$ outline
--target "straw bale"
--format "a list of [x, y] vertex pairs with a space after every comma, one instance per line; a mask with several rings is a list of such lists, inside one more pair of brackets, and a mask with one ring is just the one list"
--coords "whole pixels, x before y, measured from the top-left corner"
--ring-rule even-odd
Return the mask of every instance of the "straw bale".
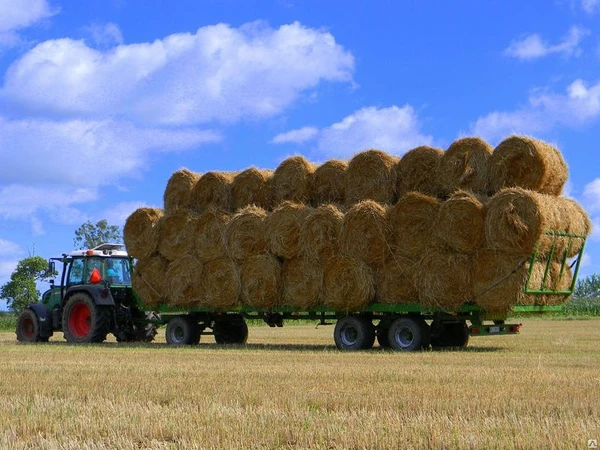
[[442, 192], [445, 195], [449, 195], [458, 189], [467, 189], [482, 194], [487, 194], [487, 182], [488, 162], [494, 148], [480, 138], [474, 137], [467, 137], [455, 141], [451, 145], [444, 153], [440, 161], [439, 176]]
[[298, 257], [284, 261], [282, 270], [283, 288], [283, 298], [282, 303], [286, 306], [307, 309], [319, 305], [321, 301], [323, 293], [323, 266], [317, 261], [302, 257]]
[[149, 307], [158, 306], [167, 302], [165, 285], [166, 275], [168, 268], [168, 261], [159, 255], [155, 255], [148, 258], [142, 259], [136, 263], [132, 272], [132, 284], [133, 288], [139, 295], [144, 306]]
[[346, 172], [346, 205], [350, 206], [364, 200], [372, 200], [379, 203], [390, 204], [395, 201], [396, 189], [396, 165], [400, 159], [379, 150], [372, 149], [357, 154], [350, 160]]
[[226, 172], [207, 172], [199, 178], [191, 194], [191, 207], [198, 212], [202, 212], [208, 208], [213, 207], [225, 211], [230, 211], [232, 203], [231, 192], [231, 185], [234, 175]]
[[165, 286], [169, 296], [168, 301], [171, 306], [200, 306], [203, 302], [203, 291], [201, 283], [203, 268], [202, 262], [195, 255], [186, 255], [176, 259], [169, 264], [168, 269], [166, 273]]
[[237, 261], [241, 261], [250, 257], [267, 252], [266, 235], [266, 229], [265, 225], [267, 214], [264, 209], [252, 205], [239, 210], [229, 221], [225, 227], [225, 243], [227, 251], [230, 257]]
[[365, 200], [352, 206], [345, 214], [343, 220], [340, 235], [340, 245], [341, 249], [345, 254], [359, 259], [372, 266], [381, 266], [389, 253], [389, 244], [388, 246], [389, 234], [388, 222], [386, 219], [386, 208], [372, 200]]
[[417, 265], [412, 259], [404, 257], [400, 255], [391, 255], [385, 262], [384, 266], [378, 270], [376, 278], [377, 284], [377, 301], [381, 303], [406, 304], [414, 304], [418, 303], [418, 292], [415, 283], [415, 276], [417, 276]]
[[405, 194], [412, 191], [420, 192], [427, 195], [436, 196], [440, 195], [441, 189], [438, 173], [441, 160], [444, 153], [443, 150], [426, 146], [420, 146], [409, 151], [403, 156], [397, 164], [397, 195], [399, 198]]
[[303, 203], [307, 203], [310, 198], [310, 187], [311, 177], [316, 167], [316, 165], [307, 161], [303, 156], [298, 155], [293, 157], [288, 158], [282, 162], [274, 172], [272, 182], [272, 197], [274, 206], [286, 200]]
[[137, 259], [142, 259], [150, 256], [158, 250], [158, 246], [160, 234], [159, 225], [163, 216], [163, 210], [156, 208], [149, 208], [146, 207], [135, 210], [127, 219], [123, 231], [124, 243], [130, 256]]
[[485, 235], [485, 208], [483, 203], [474, 195], [466, 191], [456, 191], [449, 199], [442, 203], [438, 211], [435, 222], [434, 232], [437, 238], [446, 246], [451, 250], [462, 253], [471, 253], [481, 247], [484, 241]]
[[239, 305], [239, 300], [241, 287], [240, 282], [240, 277], [235, 263], [230, 258], [221, 258], [204, 264], [204, 269], [202, 275], [201, 284], [203, 292], [203, 300], [208, 307], [225, 310], [232, 307]]
[[309, 259], [321, 261], [333, 256], [338, 253], [338, 241], [342, 226], [344, 215], [335, 205], [327, 204], [310, 210], [300, 231], [300, 239], [301, 255]]
[[284, 201], [269, 214], [266, 220], [266, 239], [268, 249], [273, 255], [287, 259], [297, 256], [300, 250], [300, 232], [309, 209], [302, 204], [288, 201]]
[[236, 211], [244, 207], [251, 205], [255, 205], [268, 210], [271, 206], [271, 184], [273, 173], [271, 170], [263, 170], [252, 167], [241, 172], [234, 177], [231, 186], [232, 211]]
[[331, 203], [335, 203], [344, 204], [346, 195], [346, 172], [348, 165], [346, 161], [338, 160], [330, 160], [316, 168], [311, 178], [311, 201], [314, 206]]
[[324, 267], [324, 290], [323, 303], [327, 306], [335, 310], [348, 312], [360, 310], [373, 301], [375, 293], [374, 278], [374, 271], [367, 265], [358, 259], [347, 256], [340, 255], [332, 258], [326, 261]]
[[194, 251], [194, 239], [195, 217], [184, 210], [180, 210], [164, 217], [160, 226], [159, 253], [170, 261], [172, 261]]
[[389, 209], [387, 215], [388, 225], [390, 229], [390, 243], [394, 252], [404, 256], [415, 258], [420, 257], [428, 246], [432, 238], [435, 224], [434, 219], [437, 215], [441, 204], [440, 200], [418, 192], [409, 192], [399, 199], [399, 201]]
[[191, 194], [200, 176], [200, 174], [192, 172], [184, 168], [173, 173], [167, 183], [167, 185], [163, 196], [164, 208], [166, 214], [171, 214], [180, 209], [188, 209], [191, 205]]
[[426, 306], [445, 309], [446, 308], [453, 309], [459, 307], [472, 299], [471, 273], [472, 269], [472, 256], [460, 253], [450, 252], [437, 248], [430, 248], [424, 254], [417, 267], [418, 275], [415, 279], [418, 290], [420, 303]]
[[495, 148], [489, 161], [489, 187], [493, 194], [506, 187], [520, 187], [551, 195], [560, 195], [568, 177], [568, 168], [560, 152], [556, 148], [545, 142], [523, 136], [511, 136], [503, 141]]
[[210, 208], [197, 218], [195, 223], [194, 240], [195, 250], [196, 254], [202, 262], [208, 262], [212, 260], [222, 258], [227, 256], [227, 252], [224, 241], [224, 233], [226, 225], [229, 220], [230, 216], [226, 213], [214, 208]]
[[242, 303], [256, 308], [271, 308], [280, 304], [282, 288], [281, 264], [276, 258], [268, 254], [263, 254], [252, 257], [243, 262], [240, 266], [241, 296]]

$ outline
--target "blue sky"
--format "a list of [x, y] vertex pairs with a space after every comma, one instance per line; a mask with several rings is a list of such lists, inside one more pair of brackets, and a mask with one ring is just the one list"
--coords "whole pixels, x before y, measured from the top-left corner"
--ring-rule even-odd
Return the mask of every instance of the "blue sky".
[[582, 203], [596, 223], [581, 273], [600, 273], [600, 47], [600, 0], [461, 2], [405, 1], [317, 1], [147, 0], [0, 0], [0, 285], [6, 281], [19, 260], [34, 253], [47, 258], [72, 250], [74, 230], [87, 220], [106, 219], [121, 226], [128, 214], [141, 205], [161, 206], [163, 190], [171, 173], [183, 166], [195, 171], [236, 170], [252, 166], [274, 168], [286, 156], [299, 153], [315, 161], [348, 157], [362, 149], [375, 147], [400, 155], [415, 146], [427, 144], [447, 148], [458, 136], [479, 135], [494, 145], [511, 133], [529, 134], [558, 145], [567, 160], [571, 174], [566, 193]]

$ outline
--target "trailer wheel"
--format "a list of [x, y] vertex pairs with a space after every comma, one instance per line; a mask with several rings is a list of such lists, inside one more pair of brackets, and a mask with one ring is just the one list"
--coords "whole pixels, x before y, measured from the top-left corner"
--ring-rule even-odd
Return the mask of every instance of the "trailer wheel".
[[167, 322], [166, 333], [166, 342], [170, 345], [197, 345], [200, 340], [200, 329], [197, 322], [188, 316], [176, 316]]
[[338, 349], [343, 350], [363, 350], [372, 348], [375, 340], [375, 328], [370, 319], [364, 317], [346, 316], [337, 321], [334, 331], [334, 340]]
[[429, 346], [430, 337], [429, 334], [429, 327], [423, 319], [417, 318], [404, 317], [397, 319], [392, 323], [388, 332], [388, 338], [390, 346], [393, 350], [408, 351], [415, 351]]
[[111, 317], [111, 307], [99, 306], [95, 304], [89, 295], [80, 292], [73, 295], [67, 302], [63, 312], [63, 316], [62, 321], [64, 338], [70, 343], [98, 343], [104, 341], [110, 329]]
[[47, 342], [49, 337], [42, 337], [40, 334], [40, 327], [39, 320], [36, 313], [30, 309], [25, 309], [19, 316], [17, 319], [16, 330], [17, 340], [20, 342], [25, 342], [29, 343], [36, 342]]
[[435, 336], [433, 336], [431, 342], [433, 347], [441, 348], [448, 347], [463, 347], [467, 346], [469, 339], [469, 331], [468, 327], [464, 321], [454, 322], [442, 322], [434, 321], [432, 324], [432, 328], [436, 330]]
[[236, 314], [232, 314], [214, 321], [213, 329], [214, 337], [217, 344], [246, 344], [248, 337], [248, 328], [243, 316]]

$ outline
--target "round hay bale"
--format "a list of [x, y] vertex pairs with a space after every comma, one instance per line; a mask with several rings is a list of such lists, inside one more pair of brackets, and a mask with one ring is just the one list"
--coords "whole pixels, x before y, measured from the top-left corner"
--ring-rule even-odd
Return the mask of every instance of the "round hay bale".
[[272, 191], [273, 207], [286, 200], [295, 202], [306, 203], [310, 200], [310, 187], [311, 177], [316, 167], [315, 164], [309, 162], [302, 156], [298, 155], [293, 157], [288, 158], [282, 162], [274, 172], [272, 182]]
[[311, 201], [314, 206], [325, 204], [334, 203], [343, 204], [345, 200], [347, 162], [340, 160], [330, 160], [316, 168], [311, 178]]
[[194, 306], [200, 306], [203, 302], [203, 291], [200, 280], [202, 279], [203, 268], [203, 264], [196, 256], [190, 255], [186, 255], [176, 259], [169, 264], [166, 274], [165, 285], [166, 289], [169, 294], [169, 305], [174, 306], [183, 306], [187, 307]]
[[277, 259], [268, 254], [263, 254], [252, 257], [244, 261], [240, 267], [241, 295], [241, 300], [243, 304], [251, 306], [255, 308], [267, 309], [279, 305], [281, 299], [282, 287], [281, 265]]
[[427, 146], [420, 146], [409, 151], [401, 158], [396, 167], [397, 175], [397, 195], [399, 198], [409, 192], [413, 191], [436, 197], [441, 194], [441, 187], [438, 173], [440, 163], [444, 153], [441, 149], [434, 148]]
[[137, 259], [143, 259], [148, 257], [157, 252], [160, 235], [159, 225], [163, 216], [163, 210], [156, 208], [146, 208], [139, 208], [130, 215], [127, 219], [123, 231], [124, 243], [130, 256]]
[[322, 261], [339, 253], [339, 245], [338, 241], [342, 226], [344, 215], [335, 205], [327, 204], [310, 210], [300, 231], [300, 254], [305, 257], [312, 260]]
[[232, 202], [231, 197], [231, 185], [233, 178], [233, 174], [224, 172], [207, 172], [199, 178], [191, 194], [191, 207], [196, 211], [200, 213], [211, 207], [225, 211], [230, 211]]
[[271, 170], [263, 170], [252, 167], [241, 172], [234, 177], [231, 186], [232, 211], [236, 211], [250, 205], [254, 205], [267, 210], [271, 208], [271, 184], [273, 173]]
[[372, 266], [378, 266], [382, 265], [389, 253], [390, 248], [388, 244], [389, 236], [388, 222], [386, 219], [386, 210], [382, 205], [371, 200], [365, 200], [352, 206], [345, 214], [343, 220], [340, 235], [340, 245], [341, 249], [345, 254], [359, 259]]
[[167, 185], [163, 196], [164, 208], [166, 214], [171, 214], [180, 209], [188, 209], [191, 205], [191, 194], [200, 176], [200, 174], [192, 172], [184, 168], [173, 173], [167, 183]]
[[373, 301], [375, 293], [374, 280], [374, 274], [371, 268], [363, 262], [355, 258], [347, 256], [336, 256], [326, 261], [324, 267], [323, 288], [323, 303], [327, 306], [335, 310], [348, 312], [359, 311]]
[[[546, 286], [556, 290], [570, 290], [573, 279], [573, 275], [570, 267], [566, 264], [561, 274], [561, 264], [556, 261], [552, 261], [549, 274], [549, 283], [551, 284], [546, 283]], [[562, 294], [547, 294], [549, 295], [544, 295], [542, 300], [545, 305], [553, 306], [565, 304], [569, 300], [570, 296]]]
[[518, 187], [556, 196], [560, 195], [568, 177], [568, 168], [560, 152], [556, 148], [545, 142], [523, 136], [511, 136], [503, 141], [495, 148], [489, 161], [489, 189], [494, 193], [508, 187]]
[[267, 214], [265, 210], [252, 205], [244, 208], [237, 212], [229, 221], [225, 227], [225, 244], [229, 256], [237, 261], [242, 261], [246, 259], [260, 254], [267, 253], [266, 232], [265, 221], [266, 223]]
[[430, 248], [423, 255], [417, 267], [416, 283], [418, 290], [420, 303], [425, 306], [446, 309], [454, 309], [459, 307], [472, 299], [471, 273], [472, 269], [472, 256], [459, 253], [450, 252], [435, 248]]
[[194, 237], [195, 253], [202, 262], [207, 262], [228, 256], [224, 241], [224, 234], [226, 225], [229, 220], [230, 216], [226, 213], [214, 208], [210, 208], [196, 219], [195, 226]]
[[415, 284], [415, 280], [417, 264], [412, 259], [404, 257], [400, 255], [392, 255], [386, 261], [382, 268], [378, 270], [376, 275], [377, 301], [381, 303], [402, 304], [414, 304], [418, 303], [418, 292]]
[[204, 264], [204, 268], [201, 280], [201, 285], [203, 292], [202, 298], [206, 306], [217, 309], [225, 310], [239, 305], [239, 301], [241, 286], [239, 273], [235, 263], [230, 258], [221, 258]]
[[437, 215], [441, 204], [440, 200], [418, 192], [409, 192], [399, 199], [399, 201], [389, 209], [387, 214], [388, 226], [390, 230], [390, 243], [393, 252], [411, 258], [419, 258], [428, 246], [432, 238], [435, 224], [434, 219]]
[[449, 195], [458, 189], [464, 189], [471, 190], [479, 194], [487, 194], [488, 190], [487, 186], [488, 174], [488, 162], [494, 148], [480, 138], [474, 137], [467, 137], [455, 141], [451, 145], [444, 153], [441, 159], [438, 173], [442, 192], [443, 195]]
[[168, 262], [161, 255], [155, 255], [148, 258], [139, 260], [135, 265], [132, 272], [132, 286], [139, 296], [144, 306], [148, 307], [152, 307], [167, 303], [166, 295], [168, 291], [165, 288], [166, 275], [168, 268]]
[[266, 237], [268, 250], [274, 255], [286, 259], [290, 259], [296, 256], [300, 250], [300, 232], [309, 209], [302, 204], [288, 201], [284, 201], [267, 216], [266, 223]]
[[160, 226], [160, 231], [159, 250], [160, 254], [170, 261], [191, 253], [194, 249], [194, 241], [195, 217], [183, 210], [178, 211], [164, 217]]
[[435, 221], [434, 234], [441, 242], [451, 250], [462, 253], [472, 253], [483, 245], [485, 237], [485, 208], [481, 201], [474, 195], [465, 191], [457, 191], [447, 200], [440, 205]]
[[298, 257], [284, 261], [282, 270], [283, 290], [283, 297], [282, 304], [285, 306], [306, 309], [316, 306], [320, 304], [323, 292], [323, 267], [320, 263], [310, 259], [302, 257]]
[[395, 201], [396, 189], [396, 165], [400, 159], [379, 150], [372, 149], [357, 154], [350, 160], [346, 172], [346, 205], [350, 206], [361, 201], [370, 200], [384, 204], [391, 204]]

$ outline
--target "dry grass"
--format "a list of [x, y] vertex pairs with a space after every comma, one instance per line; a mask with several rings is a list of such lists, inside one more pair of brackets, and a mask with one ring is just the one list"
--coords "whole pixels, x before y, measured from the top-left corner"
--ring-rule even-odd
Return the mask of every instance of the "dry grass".
[[15, 449], [177, 449], [182, 448], [357, 449], [426, 448], [445, 449], [583, 449], [590, 438], [600, 438], [600, 392], [597, 388], [600, 329], [598, 320], [573, 322], [526, 320], [520, 336], [474, 338], [466, 351], [427, 352], [412, 354], [398, 354], [382, 351], [338, 353], [332, 345], [332, 327], [291, 326], [280, 329], [252, 327], [248, 347], [218, 348], [209, 337], [199, 348], [168, 348], [163, 345], [136, 346], [111, 343], [93, 346], [67, 346], [59, 335], [52, 338], [50, 345], [17, 345], [13, 333], [0, 333], [0, 424], [0, 447]]

